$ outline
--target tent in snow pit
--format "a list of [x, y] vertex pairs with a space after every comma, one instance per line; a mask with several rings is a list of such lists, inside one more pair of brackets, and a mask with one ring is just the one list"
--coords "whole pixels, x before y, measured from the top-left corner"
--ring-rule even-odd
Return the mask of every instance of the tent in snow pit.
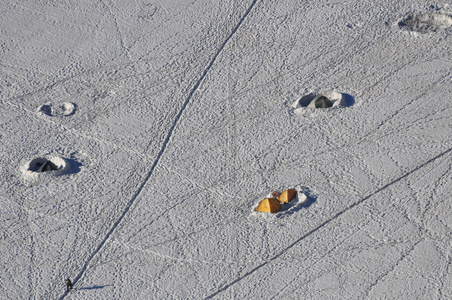
[[269, 212], [273, 213], [278, 212], [281, 208], [281, 206], [279, 200], [275, 198], [266, 198], [260, 202], [256, 209], [256, 211], [265, 212]]
[[49, 160], [46, 161], [40, 164], [40, 162], [36, 163], [36, 166], [39, 168], [35, 171], [38, 172], [44, 172], [49, 171], [58, 170], [58, 168], [54, 163]]
[[282, 203], [286, 203], [290, 202], [293, 198], [295, 198], [297, 192], [295, 190], [291, 189], [288, 189], [279, 195], [278, 200]]
[[333, 103], [326, 97], [322, 95], [317, 95], [309, 104], [307, 107], [310, 108], [328, 108], [333, 106]]

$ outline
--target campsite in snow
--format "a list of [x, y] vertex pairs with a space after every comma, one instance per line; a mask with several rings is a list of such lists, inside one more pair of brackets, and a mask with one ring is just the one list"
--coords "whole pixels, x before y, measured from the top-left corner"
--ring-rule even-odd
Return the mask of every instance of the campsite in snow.
[[195, 0], [5, 0], [0, 3], [0, 275], [0, 299], [452, 299], [452, 3], [448, 0], [340, 0], [231, 0], [217, 1]]

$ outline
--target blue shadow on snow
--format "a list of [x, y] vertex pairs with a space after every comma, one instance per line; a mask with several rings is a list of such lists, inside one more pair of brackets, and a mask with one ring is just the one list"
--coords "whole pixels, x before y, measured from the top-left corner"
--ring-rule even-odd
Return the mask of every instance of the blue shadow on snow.
[[84, 287], [78, 289], [80, 290], [87, 290], [102, 289], [106, 287], [114, 286], [111, 284], [107, 285], [100, 286], [96, 285], [95, 285], [91, 287]]
[[293, 200], [290, 202], [283, 205], [281, 211], [277, 213], [277, 217], [279, 218], [283, 218], [293, 214], [301, 210], [301, 209], [310, 207], [311, 205], [317, 201], [317, 195], [312, 192], [308, 187], [302, 186], [300, 190], [300, 192], [301, 192], [306, 195], [307, 199], [305, 202], [301, 203], [298, 202]]

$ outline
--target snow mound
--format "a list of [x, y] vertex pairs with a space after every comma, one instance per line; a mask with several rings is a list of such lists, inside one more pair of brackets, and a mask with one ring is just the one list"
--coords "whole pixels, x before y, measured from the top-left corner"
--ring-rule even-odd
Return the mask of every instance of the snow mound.
[[50, 103], [42, 105], [38, 108], [38, 114], [42, 115], [51, 116], [69, 116], [74, 114], [76, 109], [76, 105], [74, 103], [68, 102], [64, 102], [56, 106], [55, 104], [55, 106]]
[[423, 33], [435, 32], [441, 30], [446, 29], [452, 26], [452, 15], [439, 13], [423, 13], [421, 14], [411, 14], [406, 17], [402, 20], [398, 22], [398, 26], [403, 29], [416, 32]]
[[43, 176], [56, 176], [64, 174], [68, 172], [70, 168], [69, 163], [63, 158], [56, 156], [46, 156], [42, 157], [35, 158], [25, 164], [20, 168], [21, 172], [25, 179], [30, 180], [38, 179]]

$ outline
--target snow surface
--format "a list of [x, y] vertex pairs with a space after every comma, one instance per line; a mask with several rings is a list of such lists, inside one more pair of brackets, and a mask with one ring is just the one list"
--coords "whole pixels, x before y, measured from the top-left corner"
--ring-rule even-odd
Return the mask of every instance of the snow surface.
[[[316, 1], [261, 0], [225, 1], [183, 0], [99, 0], [5, 0], [0, 2], [0, 253], [0, 299], [452, 299], [452, 174], [451, 170], [452, 28], [452, 6], [450, 0]], [[308, 198], [275, 215], [253, 212], [257, 202], [275, 189], [295, 187]], [[346, 102], [327, 109], [294, 108], [293, 103], [320, 90], [343, 95]], [[52, 158], [64, 163], [64, 172], [50, 171], [34, 176], [23, 171], [32, 160], [40, 158]], [[66, 294], [64, 281], [69, 276], [75, 289]]]

